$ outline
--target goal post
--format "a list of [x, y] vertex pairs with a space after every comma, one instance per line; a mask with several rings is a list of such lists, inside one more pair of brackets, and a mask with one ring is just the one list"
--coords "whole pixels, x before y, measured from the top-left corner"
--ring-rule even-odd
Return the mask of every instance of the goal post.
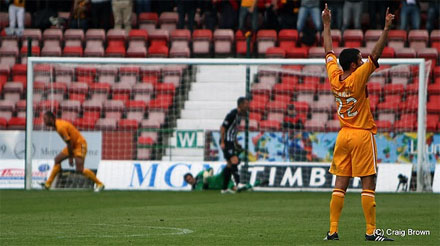
[[[216, 59], [193, 59], [153, 58], [149, 59], [125, 58], [90, 58], [44, 57], [29, 57], [27, 61], [27, 78], [26, 101], [33, 102], [33, 94], [34, 90], [33, 86], [34, 78], [34, 74], [33, 67], [38, 64], [73, 64], [82, 65], [86, 64], [91, 65], [169, 65], [190, 65], [194, 66], [205, 65], [234, 66], [244, 66], [248, 68], [257, 66], [302, 65], [300, 66], [313, 65], [318, 65], [322, 66], [326, 64], [323, 58], [315, 59]], [[418, 66], [418, 88], [417, 131], [417, 192], [430, 190], [430, 186], [426, 184], [426, 180], [430, 180], [429, 175], [430, 175], [429, 164], [426, 159], [426, 122], [427, 80], [425, 73], [426, 68], [424, 59], [380, 59], [380, 65], [414, 65]], [[32, 147], [33, 115], [34, 115], [32, 103], [26, 103], [26, 110], [25, 157], [25, 189], [31, 189], [32, 177]], [[248, 78], [244, 77], [242, 80], [243, 84]], [[249, 84], [245, 91], [250, 91]]]

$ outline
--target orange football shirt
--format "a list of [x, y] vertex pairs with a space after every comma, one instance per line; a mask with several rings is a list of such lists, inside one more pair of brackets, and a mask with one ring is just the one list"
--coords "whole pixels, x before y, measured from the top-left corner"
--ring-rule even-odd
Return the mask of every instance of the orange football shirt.
[[350, 75], [346, 79], [342, 80], [340, 78], [343, 73], [337, 62], [337, 59], [334, 53], [328, 53], [326, 56], [326, 65], [329, 81], [331, 85], [332, 92], [336, 99], [338, 116], [342, 127], [348, 127], [358, 129], [363, 129], [368, 130], [375, 134], [377, 130], [370, 108], [370, 103], [368, 97], [367, 86], [367, 82], [370, 76], [379, 65], [370, 56], [364, 64], [359, 67]]
[[86, 142], [84, 138], [80, 133], [70, 122], [58, 119], [57, 119], [55, 123], [55, 126], [56, 130], [63, 140], [66, 142], [70, 140], [73, 146], [76, 146], [77, 144]]

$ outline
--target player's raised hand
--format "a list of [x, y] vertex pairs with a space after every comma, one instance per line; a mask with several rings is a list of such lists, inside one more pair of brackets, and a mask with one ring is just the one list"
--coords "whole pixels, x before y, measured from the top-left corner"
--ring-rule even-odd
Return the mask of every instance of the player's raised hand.
[[389, 13], [389, 8], [388, 6], [386, 10], [385, 25], [385, 29], [388, 30], [390, 29], [393, 19], [394, 21], [395, 15]]
[[322, 12], [322, 16], [323, 24], [326, 25], [330, 25], [331, 21], [331, 12], [328, 8], [327, 3], [325, 3], [325, 7], [323, 11]]

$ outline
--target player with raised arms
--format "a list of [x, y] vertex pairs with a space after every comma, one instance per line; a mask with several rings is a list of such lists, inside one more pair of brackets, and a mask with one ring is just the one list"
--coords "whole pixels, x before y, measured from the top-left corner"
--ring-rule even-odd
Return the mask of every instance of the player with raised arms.
[[336, 140], [332, 164], [329, 171], [336, 176], [335, 186], [330, 203], [330, 229], [324, 240], [339, 240], [338, 231], [338, 223], [342, 210], [346, 191], [351, 177], [360, 177], [362, 182], [361, 202], [366, 222], [366, 229], [365, 240], [370, 241], [394, 241], [376, 233], [376, 210], [375, 195], [377, 164], [377, 151], [374, 135], [377, 130], [370, 108], [367, 87], [368, 78], [379, 66], [377, 62], [381, 55], [387, 41], [388, 33], [394, 17], [387, 7], [385, 25], [383, 31], [366, 62], [364, 63], [359, 50], [352, 48], [344, 49], [339, 56], [339, 63], [342, 69], [338, 66], [337, 59], [332, 49], [332, 41], [330, 29], [331, 13], [326, 4], [322, 14], [324, 29], [323, 34], [326, 66], [331, 87], [337, 106], [337, 111], [341, 127]]
[[65, 160], [65, 159], [69, 159], [69, 165], [72, 166], [75, 164], [77, 173], [82, 173], [86, 177], [90, 179], [95, 182], [95, 193], [104, 190], [104, 184], [98, 180], [96, 176], [90, 169], [84, 168], [84, 163], [87, 151], [87, 143], [85, 139], [75, 127], [69, 122], [60, 119], [56, 119], [55, 115], [51, 111], [47, 111], [44, 115], [44, 122], [47, 127], [53, 127], [58, 133], [63, 140], [67, 145], [55, 158], [54, 163], [55, 163], [52, 171], [47, 181], [42, 184], [45, 189], [50, 189], [53, 181], [56, 176], [61, 170], [61, 162]]

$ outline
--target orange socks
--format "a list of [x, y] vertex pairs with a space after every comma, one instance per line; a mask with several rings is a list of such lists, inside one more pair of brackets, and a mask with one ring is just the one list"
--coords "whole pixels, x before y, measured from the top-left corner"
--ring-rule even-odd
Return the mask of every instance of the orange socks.
[[59, 172], [60, 172], [61, 168], [61, 164], [57, 163], [53, 166], [53, 167], [52, 171], [49, 177], [46, 182], [46, 187], [50, 187], [51, 186], [54, 179]]
[[338, 224], [339, 220], [342, 210], [344, 202], [345, 192], [344, 190], [335, 188], [332, 194], [332, 198], [330, 202], [330, 230], [329, 234], [331, 235], [336, 232], [338, 232]]
[[369, 235], [373, 235], [376, 228], [376, 210], [375, 195], [375, 191], [371, 190], [363, 190], [361, 196], [362, 204], [364, 215], [366, 222], [366, 234]]
[[95, 182], [95, 183], [99, 185], [103, 183], [102, 182], [98, 180], [96, 176], [90, 169], [84, 168], [83, 171], [83, 175]]

